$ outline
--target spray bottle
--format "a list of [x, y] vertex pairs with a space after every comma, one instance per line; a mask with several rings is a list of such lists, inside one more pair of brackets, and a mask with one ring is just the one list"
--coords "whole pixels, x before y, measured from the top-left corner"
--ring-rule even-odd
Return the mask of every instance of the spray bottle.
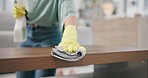
[[[24, 15], [23, 17], [17, 18], [16, 19], [14, 29], [14, 42], [22, 42], [26, 40], [26, 19]], [[24, 4], [23, 3], [21, 0], [20, 0], [16, 0], [18, 8], [19, 7]]]

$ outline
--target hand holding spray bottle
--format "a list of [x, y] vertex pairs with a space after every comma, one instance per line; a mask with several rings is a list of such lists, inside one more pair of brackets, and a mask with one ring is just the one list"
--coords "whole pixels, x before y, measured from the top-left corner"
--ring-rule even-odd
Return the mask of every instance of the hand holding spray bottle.
[[[25, 14], [24, 16], [17, 18], [16, 16], [16, 19], [14, 29], [14, 42], [22, 42], [26, 40], [26, 21]], [[23, 5], [23, 1], [21, 0], [16, 0], [17, 4], [16, 8], [17, 6], [18, 8]]]

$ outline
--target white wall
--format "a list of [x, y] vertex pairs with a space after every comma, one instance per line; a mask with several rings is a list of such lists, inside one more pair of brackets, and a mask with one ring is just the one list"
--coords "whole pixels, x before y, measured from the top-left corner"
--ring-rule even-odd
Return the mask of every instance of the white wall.
[[148, 48], [148, 34], [147, 36], [148, 30], [148, 25], [147, 27], [148, 23], [148, 18], [144, 18], [140, 20], [139, 27], [139, 33], [138, 31], [139, 37], [139, 47], [142, 48]]
[[79, 17], [79, 11], [81, 7], [82, 3], [83, 5], [83, 0], [75, 0], [75, 4], [77, 15], [78, 19]]
[[125, 13], [124, 8], [125, 10], [124, 4], [124, 0], [114, 0], [115, 5], [117, 9], [117, 11], [115, 12], [117, 12], [116, 16], [120, 18], [121, 18], [125, 17]]
[[148, 15], [148, 0], [145, 0], [145, 14]]
[[3, 0], [0, 0], [0, 13], [3, 9]]
[[11, 12], [12, 12], [12, 5], [14, 0], [5, 0], [6, 2], [5, 1], [6, 5], [6, 10], [4, 11]]
[[[136, 13], [137, 14], [138, 13], [142, 15], [143, 16], [145, 16], [144, 11], [144, 0], [127, 0], [126, 7], [126, 16], [129, 17], [134, 17]], [[132, 6], [131, 3], [133, 1], [137, 1], [137, 6]]]
[[8, 12], [12, 12], [12, 5], [14, 2], [14, 0], [0, 0], [0, 12], [4, 11]]

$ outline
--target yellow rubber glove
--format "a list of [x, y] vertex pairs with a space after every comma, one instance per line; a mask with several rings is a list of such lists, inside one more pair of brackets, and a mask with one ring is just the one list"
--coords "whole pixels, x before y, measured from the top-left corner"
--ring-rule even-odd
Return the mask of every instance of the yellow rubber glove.
[[25, 16], [25, 14], [26, 14], [24, 5], [22, 5], [18, 6], [16, 2], [13, 6], [12, 11], [13, 15], [15, 18], [19, 18]]
[[77, 34], [76, 27], [74, 25], [70, 25], [65, 28], [61, 42], [58, 46], [63, 48], [66, 52], [76, 52], [76, 51], [78, 48], [84, 50], [82, 51], [86, 51], [86, 49], [84, 47], [80, 46], [78, 42], [77, 41]]

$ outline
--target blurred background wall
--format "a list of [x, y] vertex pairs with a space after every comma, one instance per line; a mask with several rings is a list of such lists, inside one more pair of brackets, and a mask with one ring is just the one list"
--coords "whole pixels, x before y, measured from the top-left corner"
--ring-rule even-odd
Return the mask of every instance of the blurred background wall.
[[[148, 26], [147, 28], [148, 22], [146, 22], [148, 19], [148, 0], [81, 0], [81, 3], [85, 4], [80, 6], [79, 7], [79, 12], [78, 10], [79, 16], [79, 21], [78, 21], [80, 26], [87, 26], [91, 28], [93, 33], [92, 39], [93, 41], [93, 45], [109, 46], [116, 47], [123, 47], [127, 46], [132, 47], [142, 47], [147, 48], [148, 43], [147, 39], [148, 39], [147, 33]], [[79, 2], [78, 0], [77, 2]]]

